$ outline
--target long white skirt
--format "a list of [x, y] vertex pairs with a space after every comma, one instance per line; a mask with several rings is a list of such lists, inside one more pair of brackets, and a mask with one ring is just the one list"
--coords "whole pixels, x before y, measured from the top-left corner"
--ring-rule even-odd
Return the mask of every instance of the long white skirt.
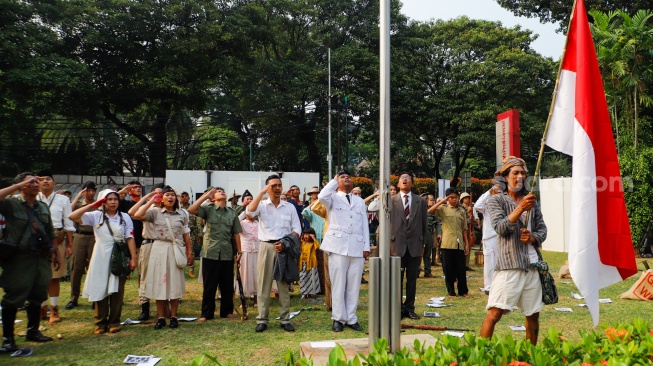
[[150, 299], [161, 300], [180, 299], [185, 292], [185, 283], [184, 270], [177, 267], [175, 258], [173, 242], [156, 240], [152, 245], [145, 281], [145, 296]]

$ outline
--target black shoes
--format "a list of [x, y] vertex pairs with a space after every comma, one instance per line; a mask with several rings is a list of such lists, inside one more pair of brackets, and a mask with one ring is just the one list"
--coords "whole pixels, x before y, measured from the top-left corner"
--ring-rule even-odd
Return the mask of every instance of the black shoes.
[[361, 279], [361, 284], [368, 284], [369, 281], [367, 280], [363, 277]]
[[141, 303], [142, 311], [138, 318], [139, 321], [149, 320], [150, 318], [150, 313], [149, 315], [150, 309], [150, 303], [148, 302], [144, 302], [142, 305]]
[[363, 329], [361, 325], [357, 322], [358, 323], [351, 324], [347, 324], [348, 327], [355, 331], [362, 331]]
[[353, 324], [345, 324], [341, 322], [333, 320], [332, 330], [335, 332], [342, 332], [344, 329], [345, 325], [355, 331], [362, 331], [363, 329], [361, 325], [358, 322]]
[[409, 318], [415, 320], [417, 320], [421, 318], [413, 311], [404, 311], [402, 314], [402, 318]]
[[170, 328], [178, 328], [179, 326], [178, 319], [175, 317], [171, 317], [170, 320], [170, 325], [169, 323]]
[[282, 329], [283, 329], [288, 332], [294, 332], [295, 330], [294, 326], [292, 324], [288, 323], [285, 323], [280, 325]]
[[78, 307], [78, 303], [76, 299], [74, 300], [70, 300], [65, 307], [66, 310], [71, 310], [75, 308], [76, 307]]
[[344, 328], [343, 323], [334, 320], [333, 322], [332, 329], [335, 332], [342, 332]]
[[155, 330], [159, 330], [166, 326], [166, 323], [165, 318], [158, 318], [157, 322], [154, 327]]
[[14, 337], [7, 337], [3, 339], [2, 347], [0, 350], [0, 352], [14, 352], [18, 350]]
[[41, 343], [51, 341], [54, 339], [52, 338], [44, 335], [37, 329], [28, 329], [25, 337], [26, 341], [37, 342]]
[[256, 327], [255, 331], [258, 333], [264, 332], [267, 328], [267, 324], [263, 323], [259, 323]]

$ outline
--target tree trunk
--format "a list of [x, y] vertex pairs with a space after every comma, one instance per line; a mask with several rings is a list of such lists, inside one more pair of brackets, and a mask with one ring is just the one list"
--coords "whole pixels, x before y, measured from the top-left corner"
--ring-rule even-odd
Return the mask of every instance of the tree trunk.
[[149, 145], [148, 143], [151, 168], [151, 175], [154, 177], [165, 177], [167, 166], [167, 132], [166, 127], [170, 117], [170, 111], [164, 108], [160, 114], [157, 114], [157, 118], [152, 131], [152, 140]]

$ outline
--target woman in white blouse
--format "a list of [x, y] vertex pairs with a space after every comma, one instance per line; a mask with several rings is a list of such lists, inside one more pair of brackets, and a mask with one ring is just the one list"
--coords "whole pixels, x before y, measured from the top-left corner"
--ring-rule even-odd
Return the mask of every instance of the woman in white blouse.
[[[120, 320], [124, 295], [125, 277], [114, 276], [110, 271], [110, 260], [115, 241], [126, 240], [131, 256], [129, 267], [133, 270], [137, 263], [135, 242], [133, 238], [133, 223], [128, 213], [118, 212], [119, 194], [109, 188], [98, 193], [98, 201], [74, 211], [69, 215], [70, 219], [80, 224], [93, 226], [95, 242], [83, 290], [82, 297], [86, 298], [95, 303], [95, 334], [101, 334], [106, 332], [115, 333], [120, 331]], [[93, 208], [99, 209], [96, 211], [86, 212]]]

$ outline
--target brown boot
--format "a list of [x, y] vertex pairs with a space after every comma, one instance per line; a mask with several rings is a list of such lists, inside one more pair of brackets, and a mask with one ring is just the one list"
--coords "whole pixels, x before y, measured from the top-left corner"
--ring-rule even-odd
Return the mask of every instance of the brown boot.
[[49, 323], [51, 324], [62, 321], [61, 320], [58, 310], [58, 306], [51, 306], [50, 309], [50, 318]]
[[41, 320], [45, 320], [48, 319], [48, 307], [47, 305], [43, 305], [42, 307], [41, 305], [40, 317], [41, 315]]
[[191, 278], [195, 278], [196, 276], [194, 270], [194, 266], [190, 266], [192, 267], [189, 267], [189, 277]]

